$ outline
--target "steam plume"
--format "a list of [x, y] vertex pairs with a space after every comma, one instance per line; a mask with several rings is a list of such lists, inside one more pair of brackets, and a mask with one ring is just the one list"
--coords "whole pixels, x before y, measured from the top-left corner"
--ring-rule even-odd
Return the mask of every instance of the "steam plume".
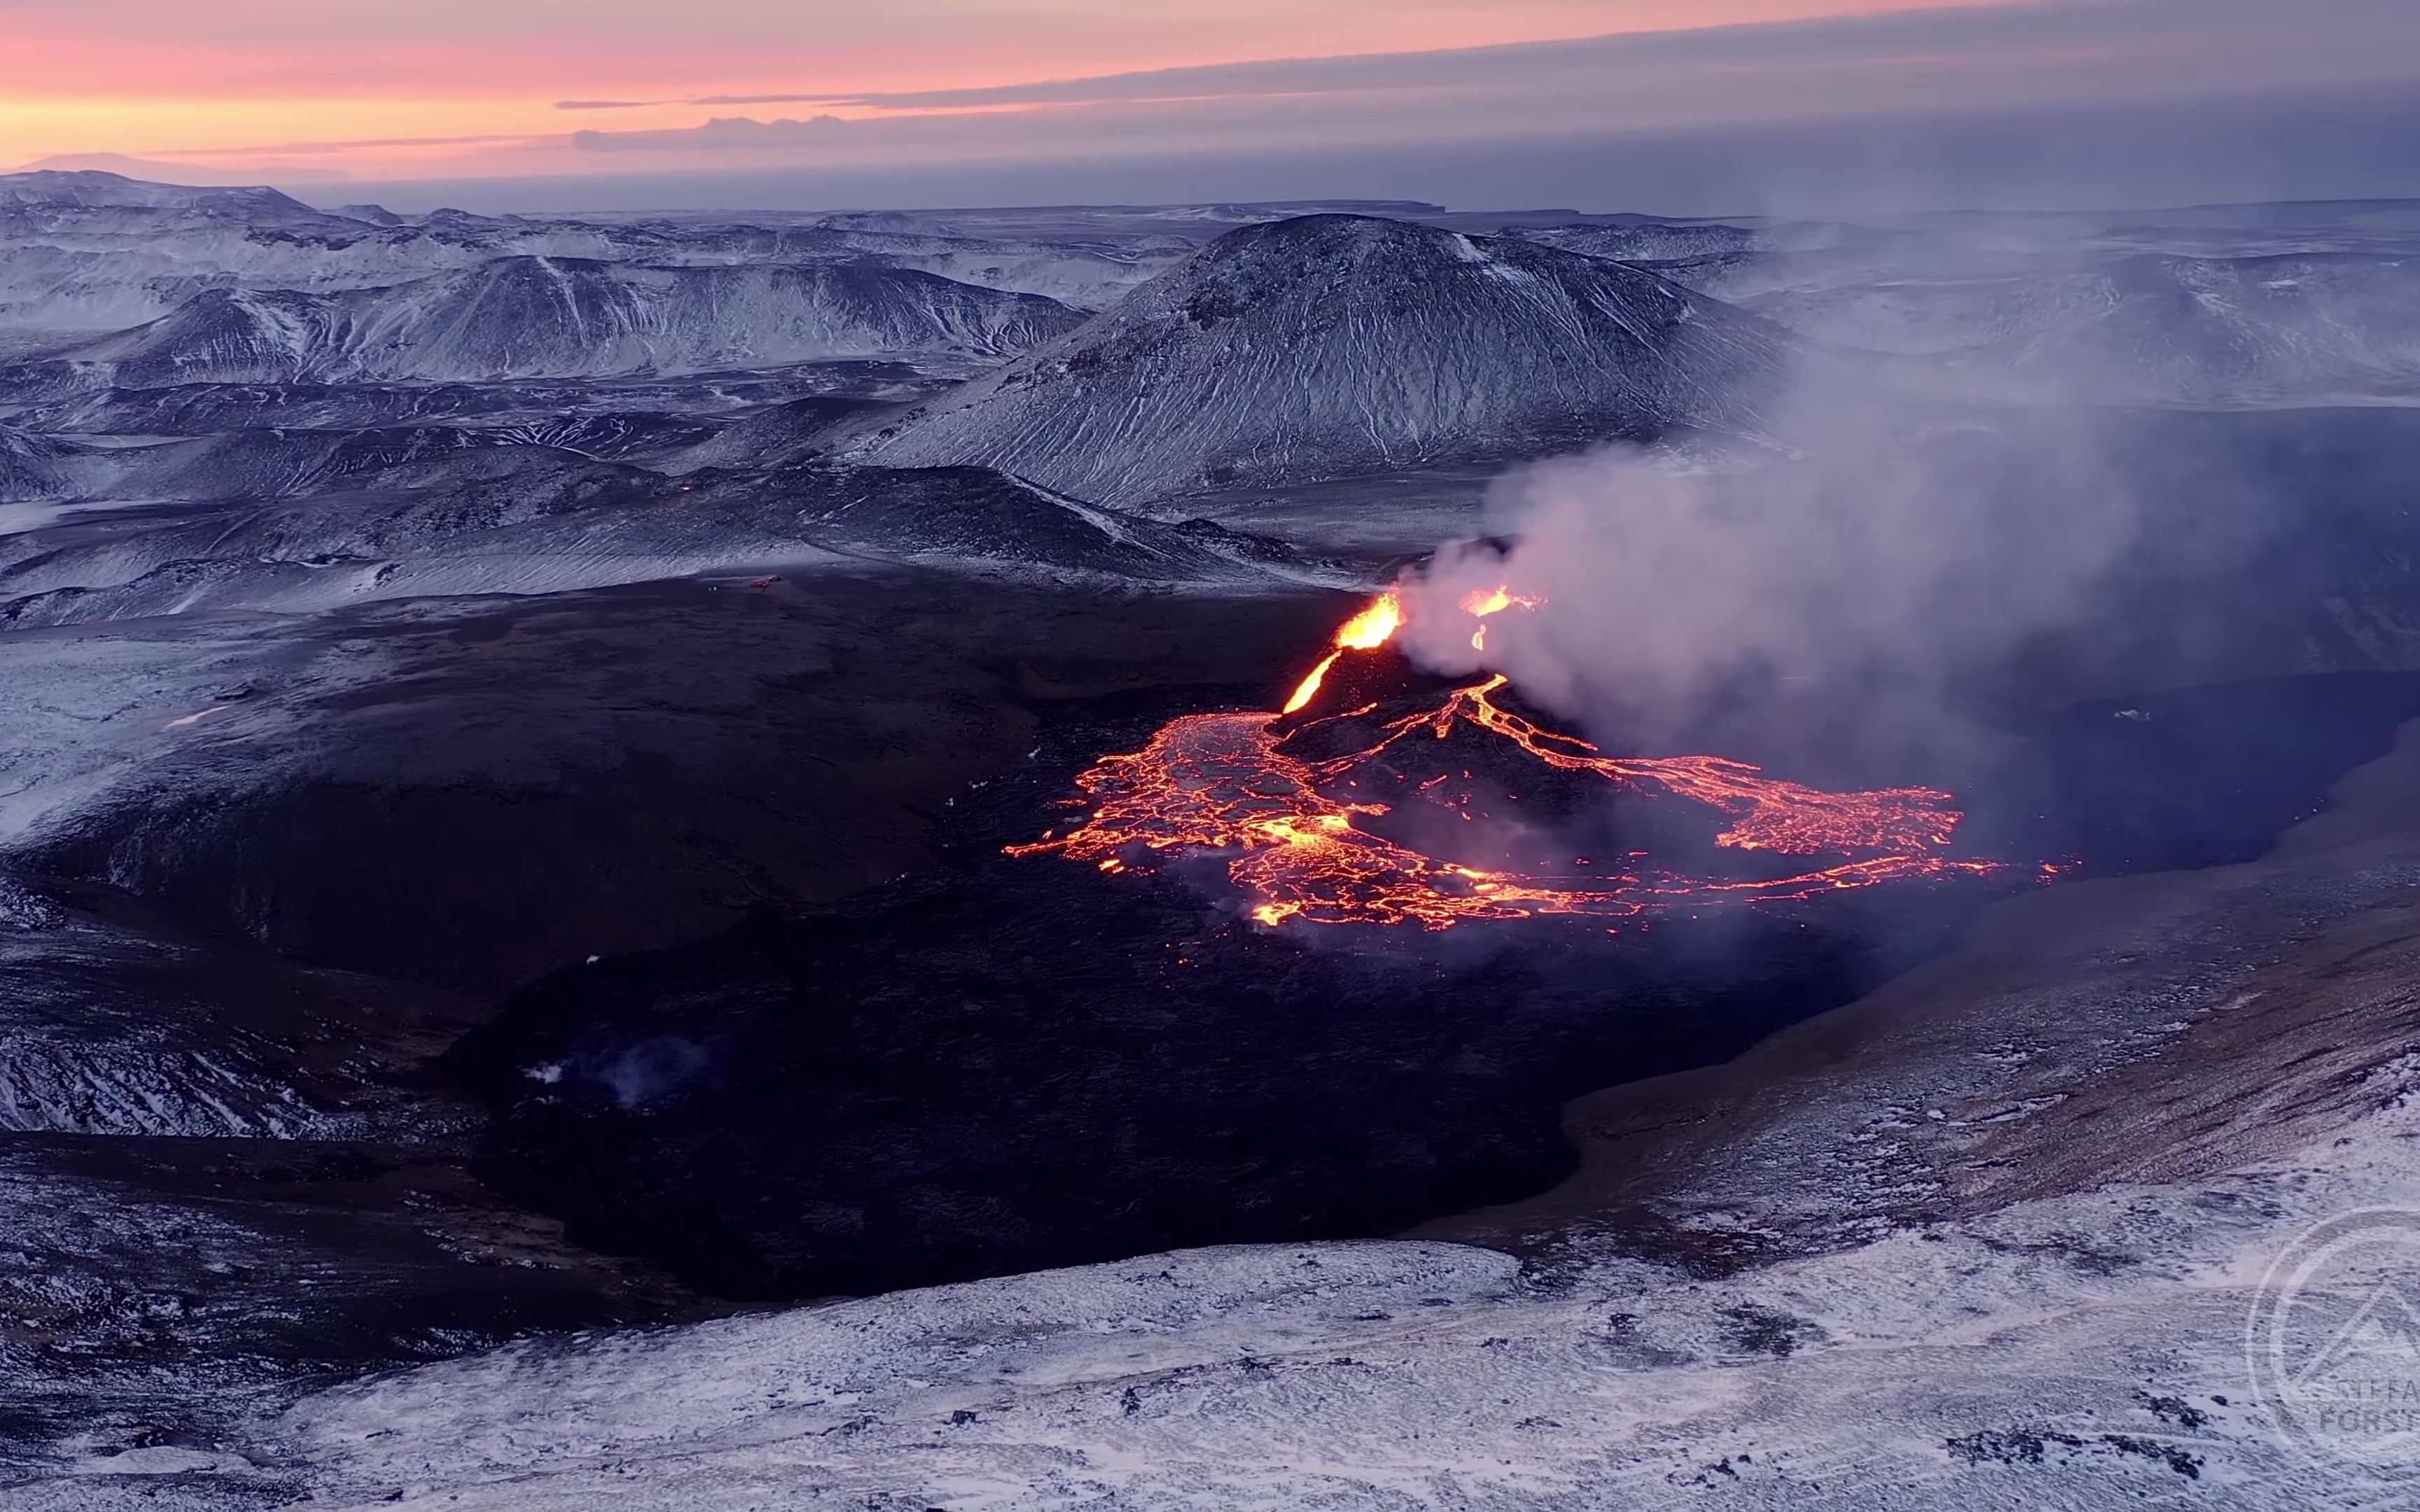
[[[1428, 669], [1454, 675], [1500, 671], [1524, 693], [1565, 714], [1655, 740], [1700, 737], [1744, 702], [1855, 711], [1856, 744], [1906, 740], [1978, 682], [1997, 675], [2033, 637], [2073, 621], [2139, 532], [2140, 512], [2086, 424], [2037, 413], [2013, 428], [1869, 391], [1844, 401], [1808, 392], [1781, 421], [1790, 456], [1762, 465], [1702, 465], [1619, 446], [1529, 466], [1498, 482], [1488, 503], [1489, 537], [1451, 542], [1402, 584], [1405, 649]], [[1492, 615], [1479, 637], [1465, 605], [1500, 590], [1540, 602], [1527, 611]]]

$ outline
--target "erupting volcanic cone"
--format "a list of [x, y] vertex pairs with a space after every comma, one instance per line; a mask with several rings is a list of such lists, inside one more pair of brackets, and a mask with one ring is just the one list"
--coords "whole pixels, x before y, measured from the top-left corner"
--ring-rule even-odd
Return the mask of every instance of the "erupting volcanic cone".
[[[1461, 687], [1420, 671], [1389, 644], [1404, 609], [1391, 591], [1351, 619], [1280, 715], [1194, 715], [1170, 722], [1140, 752], [1106, 757], [1078, 779], [1094, 811], [1076, 827], [1009, 854], [1055, 853], [1113, 872], [1152, 866], [1155, 855], [1221, 853], [1260, 922], [1417, 923], [1435, 930], [1472, 920], [1567, 914], [1617, 919], [1710, 903], [1794, 900], [1904, 878], [1992, 875], [1999, 864], [1948, 855], [1961, 816], [1947, 794], [1921, 787], [1838, 794], [1765, 777], [1756, 766], [1714, 756], [1620, 757], [1543, 725], [1512, 706], [1504, 676]], [[1575, 811], [1610, 795], [1693, 816], [1702, 853], [1721, 856], [1719, 868], [1681, 872], [1645, 849], [1620, 847], [1612, 863], [1571, 852], [1570, 837], [1531, 818]], [[1474, 594], [1462, 610], [1479, 621], [1525, 601], [1503, 592]], [[1526, 795], [1549, 798], [1514, 814]]]
[[1411, 704], [1433, 707], [1456, 686], [1454, 681], [1422, 671], [1391, 640], [1365, 650], [1340, 649], [1323, 662], [1317, 682], [1304, 701], [1277, 717], [1269, 728], [1280, 738], [1362, 709], [1406, 711]]

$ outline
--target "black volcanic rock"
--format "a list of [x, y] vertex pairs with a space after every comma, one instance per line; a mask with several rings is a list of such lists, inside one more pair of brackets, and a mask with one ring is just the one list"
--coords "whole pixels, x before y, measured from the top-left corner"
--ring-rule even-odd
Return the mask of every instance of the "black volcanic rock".
[[1750, 918], [1717, 953], [1544, 924], [1445, 949], [1412, 929], [1376, 937], [1289, 938], [1208, 910], [1189, 887], [1036, 857], [897, 886], [814, 918], [756, 920], [698, 946], [570, 970], [537, 985], [449, 1055], [449, 1065], [497, 1110], [480, 1169], [498, 1188], [567, 1219], [575, 1242], [657, 1257], [710, 1291], [760, 1298], [882, 1290], [1204, 1244], [1373, 1235], [1544, 1185], [1568, 1165], [1553, 1110], [1571, 1090], [1686, 1063], [1711, 1043], [1735, 1047], [1805, 1008], [1843, 999], [1874, 965], [1870, 941]]
[[[1362, 708], [1382, 709], [1389, 718], [1437, 705], [1451, 689], [1470, 680], [1450, 678], [1419, 670], [1395, 642], [1391, 640], [1373, 648], [1342, 652], [1326, 664], [1316, 691], [1301, 707], [1276, 719], [1271, 729], [1289, 739], [1289, 749], [1301, 746], [1290, 738], [1312, 726], [1327, 724]], [[1316, 760], [1341, 753], [1336, 750], [1312, 749], [1302, 752]]]
[[[1552, 1115], [1565, 1092], [1720, 1062], [1772, 1030], [1853, 995], [1955, 939], [2003, 884], [1854, 889], [1784, 907], [1694, 910], [1608, 932], [1597, 918], [1509, 920], [1434, 936], [1411, 927], [1250, 926], [1215, 856], [1114, 874], [1049, 856], [1001, 856], [1000, 840], [1031, 837], [1055, 780], [1040, 768], [971, 790], [953, 806], [952, 865], [808, 913], [757, 914], [725, 935], [669, 950], [598, 962], [544, 979], [449, 1052], [448, 1066], [495, 1110], [480, 1168], [499, 1189], [566, 1219], [576, 1242], [656, 1258], [708, 1290], [756, 1298], [873, 1291], [1206, 1244], [1385, 1235], [1421, 1214], [1489, 1204], [1569, 1166]], [[2277, 819], [2312, 810], [2333, 775], [2383, 748], [2415, 696], [2412, 677], [2212, 689], [2147, 702], [2148, 722], [2079, 708], [2041, 742], [2046, 786], [2006, 794], [2078, 842], [2093, 873], [2244, 860], [2263, 849]], [[1458, 735], [1449, 744], [1417, 739], [1391, 760], [1552, 798], [1502, 747]], [[1114, 729], [1053, 728], [1037, 752], [1134, 748], [1151, 724], [1140, 717]], [[1342, 719], [1296, 728], [1295, 742], [1350, 733]], [[1388, 659], [1373, 656], [1366, 691], [1383, 696]]]
[[1260, 485], [1519, 455], [1612, 438], [1645, 438], [1675, 428], [1751, 426], [1780, 369], [1788, 338], [1765, 322], [1632, 268], [1529, 242], [1480, 238], [1381, 219], [1326, 214], [1236, 230], [1052, 345], [927, 404], [857, 442], [867, 455], [892, 465], [966, 463], [992, 466], [1082, 497], [1124, 503], [1222, 485]]

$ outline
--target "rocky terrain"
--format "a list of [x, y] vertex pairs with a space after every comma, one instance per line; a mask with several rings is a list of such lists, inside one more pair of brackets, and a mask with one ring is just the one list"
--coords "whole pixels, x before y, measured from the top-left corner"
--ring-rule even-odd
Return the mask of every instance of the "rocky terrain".
[[[523, 218], [310, 205], [279, 193], [44, 172], [0, 178], [0, 1505], [34, 1508], [984, 1506], [2376, 1507], [2408, 1494], [2399, 1439], [2298, 1431], [2244, 1341], [2270, 1259], [2323, 1219], [2415, 1205], [2412, 885], [2420, 872], [2417, 208], [2394, 202], [1838, 222], [1462, 211], [1409, 202]], [[1147, 874], [1001, 852], [1066, 823], [1078, 772], [1187, 715], [1275, 709], [1371, 591], [1457, 536], [1514, 563], [1527, 537], [1593, 548], [1533, 506], [1551, 488], [1626, 520], [1624, 594], [1564, 607], [1683, 660], [1730, 615], [1792, 611], [1680, 548], [1653, 510], [1791, 530], [1847, 478], [1874, 515], [1797, 556], [1876, 575], [1833, 609], [1897, 625], [1933, 679], [1885, 658], [1714, 667], [1687, 726], [1648, 738], [1619, 710], [1509, 700], [1623, 754], [1713, 750], [1821, 787], [1930, 783], [1955, 794], [1969, 849], [2020, 865], [1973, 887], [1883, 887], [1621, 928], [1553, 917], [1434, 933], [1259, 922], [1207, 859]], [[1517, 837], [1564, 840], [1545, 793], [1477, 766]], [[2376, 1256], [2309, 1303], [2334, 1329], [2397, 1274]]]

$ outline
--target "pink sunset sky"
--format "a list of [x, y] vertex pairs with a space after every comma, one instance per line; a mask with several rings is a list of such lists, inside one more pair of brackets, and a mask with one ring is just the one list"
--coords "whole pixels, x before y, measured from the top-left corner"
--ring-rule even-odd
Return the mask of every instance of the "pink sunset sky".
[[1055, 156], [1338, 149], [1924, 114], [1928, 111], [2085, 106], [2408, 85], [2415, 74], [2412, 0], [0, 0], [0, 166], [86, 163], [111, 153], [194, 177], [286, 181], [454, 179], [1047, 160]]

